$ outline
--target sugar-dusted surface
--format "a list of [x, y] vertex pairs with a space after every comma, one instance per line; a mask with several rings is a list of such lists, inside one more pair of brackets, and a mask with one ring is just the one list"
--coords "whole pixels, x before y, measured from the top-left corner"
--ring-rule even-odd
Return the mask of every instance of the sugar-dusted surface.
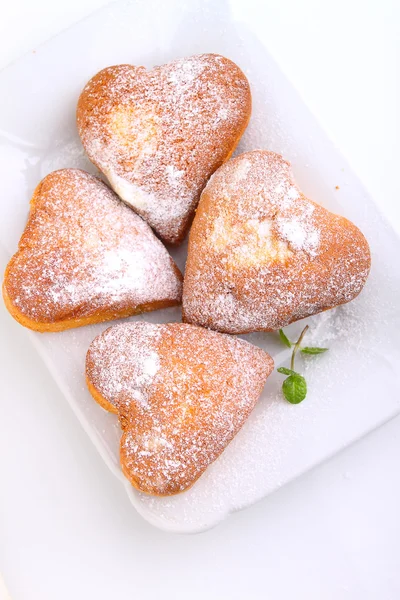
[[[253, 109], [251, 121], [240, 143], [240, 152], [264, 147], [280, 153], [291, 162], [296, 180], [308, 197], [357, 224], [369, 240], [373, 259], [371, 273], [363, 291], [353, 302], [310, 318], [315, 325], [323, 318], [323, 328], [311, 334], [306, 343], [329, 346], [329, 352], [319, 357], [299, 357], [298, 370], [307, 370], [308, 399], [296, 407], [284, 402], [280, 393], [282, 375], [272, 373], [260, 399], [241, 431], [189, 491], [169, 498], [156, 498], [137, 492], [121, 474], [119, 459], [120, 428], [116, 416], [103, 410], [91, 398], [84, 381], [83, 365], [90, 342], [107, 327], [101, 324], [50, 334], [29, 334], [85, 430], [110, 469], [124, 485], [135, 509], [156, 526], [174, 532], [195, 532], [215, 525], [236, 509], [246, 507], [313, 467], [400, 411], [400, 398], [392, 391], [400, 357], [397, 337], [400, 326], [400, 274], [395, 261], [400, 252], [399, 239], [379, 214], [379, 210], [273, 60], [265, 46], [243, 22], [233, 17], [227, 3], [197, 1], [174, 4], [156, 0], [156, 3], [116, 2], [53, 40], [0, 74], [0, 130], [0, 149], [3, 164], [1, 205], [0, 240], [9, 258], [15, 250], [27, 217], [27, 201], [39, 179], [55, 168], [75, 166], [88, 170], [87, 161], [81, 156], [78, 136], [74, 134], [75, 104], [80, 91], [93, 74], [110, 64], [144, 64], [148, 69], [178, 57], [213, 51], [229, 57], [242, 67], [252, 86]], [[245, 337], [273, 355], [276, 366], [288, 365], [290, 350], [281, 345], [276, 333], [256, 333]], [[156, 323], [179, 321], [181, 317], [177, 307], [133, 317]], [[180, 267], [184, 266], [186, 251], [182, 245], [171, 252]], [[296, 322], [284, 330], [295, 340], [305, 322]]]
[[247, 124], [251, 109], [250, 89], [246, 77], [234, 63], [224, 57], [213, 54], [204, 54], [174, 61], [148, 71], [143, 67], [123, 65], [106, 68], [91, 79], [81, 94], [77, 111], [78, 127], [83, 144], [90, 158], [107, 177], [111, 185], [121, 198], [142, 215], [161, 237], [168, 242], [179, 242], [184, 235], [201, 193], [209, 177], [226, 159], [234, 149]]
[[8, 264], [4, 286], [13, 306], [25, 317], [35, 322], [50, 324], [91, 317], [95, 320], [102, 320], [102, 315], [118, 316], [136, 308], [162, 302], [180, 303], [181, 283], [178, 271], [166, 250], [145, 222], [121, 202], [103, 182], [83, 171], [75, 169], [65, 169], [51, 173], [39, 184], [32, 199], [29, 219], [19, 244], [19, 249]]
[[87, 354], [86, 371], [88, 380], [106, 401], [117, 407], [124, 431], [121, 441], [121, 461], [124, 472], [135, 487], [148, 493], [162, 496], [178, 493], [190, 487], [220, 454], [245, 422], [260, 395], [266, 380], [273, 368], [273, 361], [268, 354], [247, 342], [189, 325], [181, 324], [156, 325], [144, 322], [119, 324], [108, 329], [93, 341]]
[[345, 218], [335, 215], [305, 197], [294, 182], [289, 163], [276, 153], [264, 151], [253, 151], [241, 155], [231, 160], [214, 174], [203, 193], [190, 234], [183, 298], [184, 319], [188, 322], [230, 333], [242, 333], [261, 330], [275, 330], [297, 320], [347, 302], [355, 298], [364, 286], [370, 269], [370, 253], [368, 243], [359, 229]]
[[148, 408], [149, 390], [154, 378], [160, 367], [160, 363], [156, 348], [162, 330], [160, 326], [145, 322], [146, 323], [124, 324], [116, 325], [108, 329], [91, 343], [86, 360], [86, 375], [103, 398], [117, 409], [120, 405], [134, 403]]

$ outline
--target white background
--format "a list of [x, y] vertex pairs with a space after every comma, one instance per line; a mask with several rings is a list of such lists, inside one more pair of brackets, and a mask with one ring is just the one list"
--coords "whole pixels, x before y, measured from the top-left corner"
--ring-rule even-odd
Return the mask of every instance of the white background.
[[[131, 598], [175, 600], [205, 598], [209, 600], [305, 599], [310, 600], [398, 600], [400, 596], [400, 469], [400, 417], [392, 421], [314, 471], [205, 534], [185, 537], [158, 532], [136, 515], [118, 481], [109, 472], [23, 334], [0, 307], [0, 350], [1, 402], [10, 403], [12, 422], [0, 422], [0, 567], [12, 600], [42, 600]], [[258, 25], [269, 40], [269, 49], [400, 234], [399, 122], [400, 88], [400, 7], [397, 0], [364, 1], [270, 0], [258, 3], [247, 1], [237, 8], [237, 16], [259, 10]], [[35, 0], [0, 0], [0, 67], [13, 60], [106, 2], [96, 0]], [[394, 257], [393, 268], [399, 268], [399, 257]], [[393, 381], [393, 394], [398, 394], [398, 385]]]

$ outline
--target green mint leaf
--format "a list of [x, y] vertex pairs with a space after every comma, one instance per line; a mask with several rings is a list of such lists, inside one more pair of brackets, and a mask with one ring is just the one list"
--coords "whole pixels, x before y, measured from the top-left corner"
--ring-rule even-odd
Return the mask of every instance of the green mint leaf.
[[301, 352], [305, 354], [315, 355], [323, 353], [327, 351], [328, 349], [329, 348], [313, 347], [305, 347], [301, 349]]
[[287, 337], [283, 330], [284, 329], [279, 329], [279, 335], [281, 340], [287, 347], [291, 348], [292, 345], [290, 341]]
[[287, 375], [297, 375], [299, 374], [294, 371], [285, 367], [280, 367], [276, 370], [280, 373]]
[[297, 374], [291, 375], [283, 382], [282, 387], [283, 394], [287, 401], [293, 404], [297, 404], [301, 402], [305, 399], [307, 392], [307, 388], [306, 381], [303, 376]]

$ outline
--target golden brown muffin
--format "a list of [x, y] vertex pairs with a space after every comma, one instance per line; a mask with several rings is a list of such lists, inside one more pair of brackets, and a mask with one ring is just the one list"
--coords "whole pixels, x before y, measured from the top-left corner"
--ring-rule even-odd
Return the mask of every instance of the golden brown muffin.
[[165, 242], [178, 243], [185, 237], [201, 193], [209, 177], [233, 152], [249, 121], [251, 110], [251, 96], [248, 81], [237, 65], [222, 56], [211, 54], [203, 54], [175, 61], [148, 71], [143, 67], [123, 65], [109, 67], [99, 72], [88, 82], [79, 99], [77, 110], [77, 121], [79, 133], [88, 156], [107, 177], [112, 187], [119, 196], [149, 223]]
[[270, 331], [281, 328], [294, 321], [350, 301], [358, 295], [364, 286], [370, 270], [370, 251], [366, 239], [357, 227], [345, 218], [334, 214], [304, 196], [293, 180], [289, 164], [279, 155], [269, 151], [258, 150], [241, 155], [225, 164], [213, 176], [202, 194], [190, 234], [183, 295], [183, 321], [229, 333], [242, 333], [261, 330]]
[[3, 286], [3, 294], [6, 306], [13, 317], [23, 325], [38, 331], [57, 331], [107, 320], [120, 318], [142, 312], [179, 304], [181, 296], [181, 274], [164, 247], [144, 221], [117, 198], [115, 194], [99, 179], [77, 169], [65, 169], [48, 174], [36, 188], [32, 198], [28, 222], [19, 243], [19, 249], [7, 265]]
[[157, 325], [144, 322], [116, 324], [95, 338], [87, 352], [86, 373], [88, 387], [95, 400], [108, 410], [118, 413], [123, 431], [120, 448], [122, 470], [133, 486], [145, 493], [162, 496], [176, 494], [189, 488], [221, 453], [243, 425], [260, 395], [266, 380], [273, 368], [273, 359], [262, 350], [244, 341], [193, 326], [180, 323]]

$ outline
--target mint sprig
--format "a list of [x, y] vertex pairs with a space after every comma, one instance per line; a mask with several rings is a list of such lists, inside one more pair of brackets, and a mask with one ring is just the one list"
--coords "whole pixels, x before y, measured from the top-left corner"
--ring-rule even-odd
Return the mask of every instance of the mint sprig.
[[301, 351], [303, 354], [307, 354], [314, 355], [323, 353], [327, 351], [328, 349], [329, 348], [315, 347], [305, 347], [301, 349]]
[[298, 374], [294, 371], [285, 367], [279, 367], [277, 370], [278, 372], [289, 376], [292, 375], [296, 375]]
[[287, 347], [291, 348], [292, 345], [290, 341], [287, 337], [283, 330], [284, 329], [279, 329], [279, 335], [281, 340]]
[[290, 341], [282, 329], [279, 330], [279, 335], [281, 340], [286, 346], [290, 348], [293, 346], [290, 365], [290, 369], [285, 367], [281, 367], [277, 369], [278, 372], [287, 376], [282, 385], [282, 392], [287, 401], [293, 404], [298, 404], [304, 400], [307, 394], [307, 384], [305, 378], [300, 374], [296, 372], [294, 368], [296, 355], [299, 350], [304, 354], [315, 355], [326, 352], [329, 348], [315, 347], [305, 347], [301, 348], [301, 343], [309, 327], [307, 325], [302, 331], [297, 341], [294, 343]]
[[298, 404], [304, 400], [307, 394], [307, 386], [305, 378], [299, 374], [290, 375], [290, 376], [285, 379], [282, 385], [282, 390], [286, 400], [292, 404]]

